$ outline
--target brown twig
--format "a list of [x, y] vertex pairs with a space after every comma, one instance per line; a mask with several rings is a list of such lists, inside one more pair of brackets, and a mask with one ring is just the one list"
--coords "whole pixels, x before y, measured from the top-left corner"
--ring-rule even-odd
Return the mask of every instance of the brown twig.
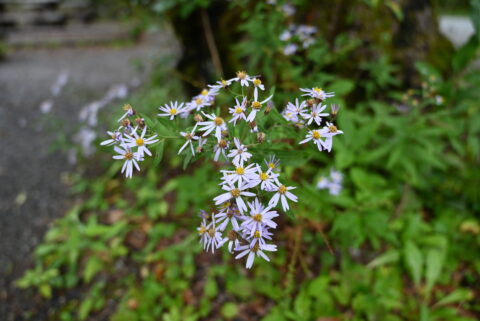
[[219, 76], [223, 76], [223, 71], [221, 62], [219, 54], [211, 27], [209, 18], [207, 13], [205, 9], [201, 9], [201, 17], [206, 40], [212, 59], [213, 64], [216, 72]]

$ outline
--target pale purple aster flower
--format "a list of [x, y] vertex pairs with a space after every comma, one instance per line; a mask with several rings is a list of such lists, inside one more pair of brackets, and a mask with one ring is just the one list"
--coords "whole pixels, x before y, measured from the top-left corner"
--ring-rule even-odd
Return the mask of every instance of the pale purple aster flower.
[[245, 203], [242, 198], [242, 196], [251, 197], [255, 196], [255, 194], [247, 191], [247, 186], [238, 184], [237, 188], [236, 186], [230, 184], [226, 184], [221, 187], [228, 193], [222, 194], [214, 198], [215, 206], [226, 202], [233, 198], [235, 201], [240, 212], [243, 214], [244, 211], [248, 209]]
[[290, 210], [289, 209], [289, 207], [287, 199], [289, 199], [294, 202], [298, 202], [297, 196], [296, 196], [290, 192], [289, 191], [296, 188], [297, 187], [286, 187], [286, 186], [282, 184], [278, 184], [278, 186], [276, 186], [276, 190], [271, 190], [276, 192], [269, 202], [269, 206], [274, 207], [278, 204], [279, 200], [281, 201], [282, 207], [284, 211]]
[[121, 146], [122, 147], [115, 146], [114, 149], [119, 155], [116, 155], [112, 157], [115, 159], [122, 159], [126, 160], [122, 167], [121, 172], [121, 173], [125, 173], [126, 178], [131, 178], [133, 173], [133, 167], [135, 167], [140, 172], [140, 168], [138, 164], [138, 161], [143, 161], [143, 158], [137, 153], [132, 151], [129, 147]]
[[252, 237], [257, 229], [261, 236], [262, 226], [268, 226], [272, 228], [276, 228], [277, 224], [272, 220], [275, 217], [279, 216], [277, 212], [273, 210], [271, 206], [265, 208], [260, 202], [257, 197], [253, 202], [248, 202], [250, 209], [250, 216], [246, 218], [242, 224], [242, 228]]
[[232, 163], [236, 166], [243, 166], [244, 162], [246, 162], [252, 155], [245, 146], [240, 143], [239, 139], [235, 137], [234, 140], [235, 146], [237, 147], [236, 149], [232, 149], [228, 155], [228, 157], [233, 157]]
[[248, 75], [245, 71], [239, 71], [236, 73], [236, 77], [233, 78], [228, 81], [231, 81], [240, 82], [241, 86], [249, 87], [249, 80], [250, 82], [254, 79], [252, 77]]
[[320, 177], [318, 182], [317, 184], [317, 188], [320, 189], [327, 189], [330, 183], [329, 179], [327, 177], [323, 176], [321, 177]]
[[204, 250], [205, 249], [207, 242], [207, 238], [208, 224], [205, 217], [204, 216], [200, 225], [197, 229], [198, 232], [200, 237], [200, 242], [203, 246]]
[[245, 116], [246, 106], [246, 101], [247, 103], [246, 97], [243, 97], [242, 103], [239, 103], [238, 99], [237, 98], [235, 99], [236, 103], [236, 104], [233, 108], [229, 108], [229, 113], [232, 114], [232, 119], [228, 122], [233, 122], [236, 126], [236, 122], [240, 119], [246, 120], [246, 114]]
[[219, 117], [212, 113], [213, 114], [206, 114], [202, 112], [202, 114], [207, 118], [211, 120], [207, 121], [199, 122], [197, 124], [203, 127], [198, 130], [203, 131], [204, 131], [203, 135], [201, 136], [205, 136], [209, 135], [212, 131], [215, 131], [215, 136], [219, 142], [222, 138], [222, 131], [228, 130], [227, 129], [227, 127], [223, 118]]
[[337, 128], [334, 124], [327, 122], [326, 126], [321, 130], [322, 137], [323, 136], [327, 138], [323, 144], [323, 147], [329, 152], [331, 151], [333, 143], [333, 136], [335, 136], [339, 134], [343, 134], [343, 131], [337, 129]]
[[279, 39], [282, 41], [287, 41], [291, 39], [292, 37], [292, 33], [288, 30], [284, 30], [280, 36]]
[[258, 96], [258, 91], [259, 89], [263, 91], [266, 89], [262, 83], [262, 81], [258, 78], [253, 78], [252, 82], [254, 86], [254, 95], [256, 92]]
[[219, 230], [216, 226], [215, 217], [216, 216], [212, 215], [212, 221], [208, 224], [206, 228], [206, 232], [202, 235], [205, 235], [204, 241], [203, 246], [204, 244], [204, 250], [208, 252], [210, 248], [212, 253], [214, 253], [215, 249], [219, 248], [222, 244], [222, 236]]
[[267, 240], [271, 241], [273, 233], [271, 233], [268, 229], [270, 228], [267, 226], [262, 226], [260, 230], [255, 230], [255, 232], [251, 236], [246, 234], [246, 238], [249, 242], [250, 247], [252, 247], [257, 243], [259, 243], [260, 247], [261, 247], [267, 244]]
[[186, 145], [190, 145], [191, 149], [192, 155], [195, 155], [195, 153], [193, 145], [193, 141], [199, 139], [199, 137], [195, 135], [194, 131], [190, 132], [180, 132], [181, 136], [183, 136], [186, 140], [186, 142], [182, 146], [179, 151], [178, 154], [179, 154], [188, 146]]
[[254, 99], [251, 105], [252, 109], [246, 120], [249, 122], [253, 122], [256, 116], [257, 112], [261, 109], [262, 105], [270, 100], [273, 96], [274, 95], [271, 95], [267, 98], [260, 102], [258, 100], [258, 92], [256, 91], [254, 91]]
[[307, 133], [306, 137], [307, 138], [298, 143], [301, 144], [303, 144], [312, 140], [315, 145], [317, 145], [318, 150], [321, 151], [325, 148], [326, 150], [325, 143], [322, 139], [324, 130], [323, 129], [321, 130], [312, 130]]
[[225, 88], [231, 85], [232, 81], [233, 80], [223, 80], [223, 79], [221, 80], [216, 82], [216, 84], [212, 85], [208, 85], [210, 88], [219, 90], [220, 89]]
[[107, 140], [101, 142], [100, 145], [111, 145], [117, 143], [122, 143], [123, 141], [123, 137], [121, 132], [117, 131], [113, 132], [107, 131], [107, 133], [111, 138]]
[[221, 170], [221, 173], [223, 173], [223, 178], [225, 182], [232, 185], [238, 181], [241, 186], [244, 182], [247, 185], [254, 176], [256, 171], [255, 164], [251, 164], [245, 167], [243, 165], [237, 166], [236, 166], [235, 170]]
[[250, 188], [258, 186], [260, 183], [260, 189], [268, 191], [274, 189], [275, 187], [274, 183], [275, 183], [279, 184], [278, 180], [279, 174], [275, 173], [274, 173], [272, 168], [268, 168], [267, 171], [263, 172], [260, 166], [261, 165], [256, 164], [256, 172], [250, 177], [249, 186]]
[[131, 105], [127, 104], [123, 106], [125, 113], [118, 121], [119, 122], [125, 118], [126, 117], [130, 117], [134, 115], [135, 113], [135, 112]]
[[147, 138], [145, 138], [145, 134], [147, 129], [147, 126], [145, 126], [142, 131], [141, 135], [139, 136], [136, 131], [136, 128], [133, 132], [134, 137], [133, 137], [129, 135], [124, 135], [126, 136], [125, 143], [128, 147], [137, 147], [137, 153], [138, 153], [140, 157], [143, 157], [145, 153], [146, 154], [150, 156], [152, 156], [152, 154], [147, 147], [147, 145], [153, 144], [159, 141], [156, 139], [157, 135], [152, 136]]
[[322, 101], [326, 99], [327, 98], [335, 96], [333, 92], [327, 93], [322, 89], [318, 87], [313, 87], [315, 88], [300, 88], [301, 91], [306, 93], [301, 96], [309, 96], [316, 99], [322, 100]]
[[284, 14], [289, 17], [295, 14], [296, 10], [296, 8], [292, 5], [288, 3], [285, 4], [281, 7], [283, 8], [281, 8]]
[[332, 181], [333, 182], [337, 183], [341, 183], [343, 179], [343, 174], [341, 172], [334, 169], [331, 169], [330, 173], [330, 177]]
[[298, 50], [298, 46], [297, 45], [292, 43], [285, 46], [283, 50], [284, 55], [288, 56], [293, 54]]
[[218, 223], [220, 223], [221, 224], [217, 227], [220, 231], [224, 231], [227, 226], [229, 222], [231, 223], [233, 228], [236, 232], [240, 230], [240, 226], [238, 222], [241, 218], [241, 214], [236, 205], [232, 204], [232, 205], [216, 214], [215, 213], [215, 217]]
[[265, 163], [268, 168], [275, 172], [279, 172], [280, 161], [275, 155], [271, 155], [269, 158], [264, 160]]
[[239, 246], [235, 248], [236, 251], [240, 251], [240, 253], [234, 258], [239, 259], [247, 255], [248, 254], [246, 265], [246, 268], [249, 269], [253, 266], [254, 260], [257, 255], [257, 257], [261, 257], [267, 261], [270, 261], [266, 254], [262, 251], [267, 251], [271, 252], [277, 250], [276, 245], [270, 244], [265, 244], [262, 246], [258, 243], [257, 243], [251, 247], [248, 245]]
[[226, 152], [228, 150], [230, 143], [230, 142], [224, 139], [223, 139], [219, 141], [218, 141], [216, 145], [214, 145], [214, 161], [218, 161], [219, 159], [220, 154], [222, 154], [226, 161], [228, 158]]
[[175, 116], [176, 116], [185, 112], [184, 104], [183, 102], [179, 104], [176, 100], [175, 102], [170, 102], [170, 105], [166, 104], [163, 106], [158, 109], [164, 113], [157, 114], [158, 116], [163, 117], [170, 117], [170, 120], [173, 120]]
[[314, 120], [317, 125], [320, 125], [322, 117], [325, 117], [329, 115], [328, 113], [322, 113], [322, 111], [324, 111], [327, 106], [320, 103], [318, 104], [314, 104], [310, 113], [301, 112], [301, 116], [306, 120], [307, 120], [307, 125], [310, 125]]
[[307, 108], [306, 102], [304, 101], [300, 103], [299, 104], [298, 97], [295, 101], [295, 104], [288, 102], [287, 107], [286, 105], [286, 110], [294, 114], [298, 115], [304, 113], [305, 113], [305, 109]]

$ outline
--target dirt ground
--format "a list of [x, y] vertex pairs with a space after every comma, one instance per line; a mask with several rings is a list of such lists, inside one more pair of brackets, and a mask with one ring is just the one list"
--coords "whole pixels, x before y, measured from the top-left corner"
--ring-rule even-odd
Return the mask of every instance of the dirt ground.
[[[59, 140], [72, 134], [80, 126], [79, 113], [84, 106], [105, 96], [109, 89], [116, 85], [124, 86], [130, 92], [147, 78], [153, 63], [161, 57], [172, 53], [175, 43], [169, 35], [155, 32], [136, 44], [119, 47], [108, 45], [103, 46], [47, 49], [24, 49], [10, 53], [5, 61], [0, 62], [0, 140], [4, 148], [0, 157], [0, 321], [23, 320], [26, 311], [31, 310], [35, 320], [47, 320], [49, 306], [40, 307], [27, 296], [25, 291], [14, 288], [14, 281], [20, 277], [26, 269], [33, 266], [33, 251], [42, 239], [50, 223], [66, 212], [70, 203], [68, 190], [62, 182], [62, 175], [75, 168], [64, 149], [52, 149]], [[114, 107], [110, 104], [105, 109]]]

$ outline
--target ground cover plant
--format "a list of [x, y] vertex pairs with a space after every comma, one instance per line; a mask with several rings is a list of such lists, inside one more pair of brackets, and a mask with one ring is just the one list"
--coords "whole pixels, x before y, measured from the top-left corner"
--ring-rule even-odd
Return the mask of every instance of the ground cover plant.
[[[405, 80], [407, 67], [386, 50], [389, 41], [364, 49], [351, 33], [341, 33], [331, 39], [322, 26], [303, 19], [301, 13], [310, 7], [307, 2], [247, 2], [240, 27], [245, 39], [231, 46], [246, 70], [223, 80], [202, 83], [191, 101], [169, 71], [161, 70], [151, 86], [130, 99], [122, 113], [116, 105], [108, 116], [114, 129], [104, 145], [119, 145], [100, 148], [95, 178], [73, 177], [73, 189], [85, 197], [51, 228], [36, 252], [37, 264], [17, 283], [23, 287], [35, 287], [47, 301], [65, 293], [70, 295], [51, 316], [53, 320], [418, 320], [477, 320], [480, 314], [479, 293], [480, 194], [478, 189], [480, 145], [479, 72], [470, 66], [478, 50], [478, 32], [447, 61], [437, 64], [426, 59], [411, 62], [414, 69]], [[393, 19], [403, 19], [393, 1], [363, 2], [364, 10], [390, 12]], [[293, 186], [292, 195], [283, 201], [275, 196], [282, 186]], [[188, 4], [172, 1], [188, 12], [193, 2]], [[345, 133], [333, 138], [331, 125]], [[108, 152], [113, 150], [120, 160], [112, 160]]]

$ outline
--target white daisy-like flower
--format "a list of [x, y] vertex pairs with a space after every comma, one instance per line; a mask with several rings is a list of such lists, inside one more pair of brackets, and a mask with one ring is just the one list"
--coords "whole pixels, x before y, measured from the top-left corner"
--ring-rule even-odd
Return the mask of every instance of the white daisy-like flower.
[[199, 227], [197, 229], [198, 232], [200, 237], [200, 242], [203, 246], [204, 250], [205, 249], [207, 242], [207, 238], [208, 224], [205, 218], [203, 218], [201, 223]]
[[226, 182], [224, 183], [232, 184], [236, 183], [238, 180], [239, 184], [243, 184], [244, 183], [248, 185], [248, 184], [252, 178], [253, 179], [256, 171], [255, 164], [251, 164], [245, 167], [242, 165], [236, 167], [235, 170], [220, 170], [223, 174], [223, 178], [222, 179]]
[[233, 78], [228, 81], [231, 81], [240, 82], [240, 85], [243, 86], [248, 87], [250, 82], [254, 79], [250, 76], [244, 71], [239, 71], [236, 73], [236, 77]]
[[228, 159], [226, 152], [228, 150], [230, 143], [230, 142], [224, 139], [219, 140], [215, 146], [214, 144], [214, 161], [218, 161], [221, 153], [225, 159], [225, 160], [229, 160]]
[[260, 247], [261, 247], [267, 244], [267, 240], [271, 241], [273, 233], [271, 233], [268, 229], [270, 228], [267, 226], [262, 226], [260, 230], [255, 230], [255, 231], [252, 236], [248, 235], [245, 235], [245, 238], [250, 241], [249, 242], [250, 247], [252, 247], [257, 243], [259, 243]]
[[235, 99], [236, 103], [236, 104], [233, 108], [229, 108], [229, 113], [232, 114], [232, 119], [228, 122], [233, 122], [236, 126], [236, 122], [240, 119], [246, 120], [246, 114], [245, 116], [246, 106], [247, 101], [246, 97], [243, 97], [242, 103], [239, 103], [238, 99], [237, 98]]
[[213, 114], [206, 114], [202, 112], [202, 114], [207, 118], [211, 120], [207, 121], [199, 122], [197, 124], [203, 127], [198, 130], [203, 131], [204, 131], [203, 135], [201, 136], [205, 136], [209, 135], [212, 131], [215, 131], [215, 136], [219, 142], [222, 138], [222, 131], [226, 131], [227, 127], [223, 118], [219, 117], [212, 113]]
[[228, 157], [233, 157], [232, 163], [236, 166], [243, 166], [244, 162], [246, 162], [252, 155], [245, 146], [240, 143], [239, 139], [235, 137], [234, 140], [234, 144], [235, 142], [236, 149], [232, 149], [228, 155]]
[[125, 112], [119, 120], [118, 118], [118, 122], [122, 121], [125, 117], [130, 117], [134, 115], [136, 113], [130, 104], [125, 104], [123, 107], [123, 109]]
[[277, 184], [275, 188], [277, 189], [273, 190], [271, 190], [276, 192], [269, 202], [269, 207], [275, 207], [278, 203], [280, 199], [282, 206], [282, 207], [284, 211], [290, 210], [289, 209], [289, 207], [287, 199], [289, 199], [294, 202], [298, 202], [297, 196], [296, 196], [290, 192], [289, 191], [296, 188], [297, 187], [286, 187], [285, 185], [281, 184]]
[[303, 112], [301, 115], [307, 122], [309, 126], [314, 120], [317, 125], [320, 125], [322, 118], [320, 117], [325, 117], [329, 115], [328, 113], [322, 113], [322, 111], [324, 111], [327, 106], [320, 103], [318, 104], [314, 104], [310, 113]]
[[247, 186], [239, 184], [235, 187], [234, 185], [228, 184], [224, 184], [221, 188], [228, 192], [223, 194], [222, 194], [214, 198], [215, 206], [226, 202], [231, 199], [235, 199], [236, 204], [240, 212], [242, 213], [248, 209], [245, 203], [242, 198], [242, 196], [251, 197], [255, 196], [255, 194], [247, 191]]
[[283, 54], [287, 56], [292, 55], [298, 50], [298, 46], [295, 44], [287, 44], [283, 49]]
[[138, 164], [139, 161], [143, 161], [143, 158], [136, 152], [132, 152], [132, 151], [129, 147], [121, 146], [122, 147], [115, 146], [114, 149], [119, 155], [116, 155], [112, 157], [115, 159], [122, 159], [126, 160], [122, 167], [121, 172], [121, 173], [125, 173], [126, 178], [131, 178], [133, 173], [133, 167], [135, 167], [140, 172], [140, 168]]
[[333, 92], [328, 93], [323, 90], [324, 89], [317, 87], [313, 87], [315, 88], [300, 88], [301, 91], [306, 93], [301, 96], [309, 96], [316, 99], [322, 100], [322, 101], [326, 99], [327, 98], [335, 96]]
[[145, 126], [142, 131], [140, 137], [137, 133], [136, 128], [133, 132], [133, 137], [129, 135], [124, 135], [126, 136], [125, 143], [128, 147], [137, 147], [137, 153], [138, 153], [140, 157], [143, 157], [145, 153], [146, 154], [150, 156], [152, 156], [152, 154], [147, 147], [147, 145], [153, 144], [159, 141], [160, 140], [156, 139], [157, 135], [152, 136], [147, 138], [145, 138], [145, 134], [147, 129], [147, 126]]
[[183, 102], [179, 104], [176, 100], [175, 102], [170, 102], [170, 106], [169, 104], [165, 104], [165, 106], [159, 107], [159, 110], [163, 112], [163, 113], [156, 114], [161, 117], [170, 117], [170, 120], [173, 120], [175, 116], [176, 116], [185, 112], [185, 108]]
[[[254, 86], [254, 92], [258, 92], [256, 91], [260, 90], [264, 91], [265, 89], [264, 85], [263, 85], [261, 80], [258, 78], [253, 78], [252, 82]], [[258, 93], [257, 94], [258, 96]]]
[[252, 109], [246, 120], [249, 122], [253, 122], [256, 116], [257, 112], [261, 109], [262, 105], [270, 100], [273, 96], [274, 95], [271, 95], [267, 98], [260, 102], [259, 100], [258, 102], [258, 92], [256, 91], [254, 91], [254, 99], [251, 105]]
[[271, 155], [269, 158], [264, 160], [265, 163], [268, 168], [275, 172], [279, 172], [280, 171], [279, 166], [280, 168], [280, 161], [275, 155]]
[[320, 129], [322, 130], [312, 130], [307, 133], [306, 137], [307, 138], [298, 143], [303, 144], [308, 142], [312, 140], [315, 145], [317, 145], [318, 150], [321, 151], [325, 148], [326, 149], [325, 143], [322, 139], [324, 131], [324, 129]]
[[122, 143], [123, 141], [123, 137], [121, 132], [117, 131], [113, 132], [107, 131], [107, 133], [111, 138], [107, 140], [101, 142], [100, 145], [111, 145], [117, 143]]
[[278, 179], [279, 174], [275, 173], [274, 173], [272, 168], [268, 168], [265, 172], [261, 169], [260, 165], [256, 164], [256, 171], [254, 175], [250, 178], [249, 185], [250, 188], [258, 186], [260, 183], [260, 189], [268, 191], [274, 189], [275, 187], [274, 183], [275, 183], [279, 184]]
[[215, 250], [215, 249], [219, 248], [222, 244], [222, 237], [221, 233], [217, 227], [216, 228], [215, 216], [212, 215], [212, 221], [207, 225], [206, 232], [201, 236], [205, 235], [204, 241], [203, 246], [204, 244], [204, 250], [208, 252], [210, 248], [213, 254]]
[[277, 224], [272, 220], [275, 217], [279, 216], [277, 212], [273, 210], [270, 206], [265, 208], [257, 198], [253, 202], [249, 202], [248, 204], [250, 208], [250, 216], [245, 219], [241, 226], [250, 236], [253, 236], [256, 231], [259, 231], [260, 235], [262, 234], [263, 226], [268, 226], [272, 228], [276, 228]]
[[297, 123], [299, 120], [297, 113], [290, 111], [286, 109], [285, 108], [282, 112], [282, 115], [284, 118], [286, 120], [293, 123]]
[[242, 251], [234, 258], [239, 259], [248, 254], [246, 265], [246, 269], [250, 269], [253, 265], [255, 257], [261, 257], [267, 261], [270, 261], [268, 257], [263, 251], [267, 251], [272, 252], [277, 250], [276, 245], [270, 244], [264, 244], [262, 247], [259, 242], [250, 247], [249, 245], [245, 245], [236, 247], [235, 251]]
[[193, 96], [193, 100], [200, 98], [204, 101], [206, 105], [210, 105], [214, 102], [215, 96], [219, 93], [219, 89], [215, 88], [211, 88], [210, 90], [206, 89], [203, 89], [200, 94], [194, 97]]
[[322, 135], [326, 138], [324, 144], [323, 142], [324, 149], [325, 149], [329, 152], [331, 151], [333, 143], [333, 136], [340, 135], [338, 134], [343, 134], [343, 131], [337, 129], [337, 127], [332, 123], [327, 122], [326, 126], [322, 129]]
[[210, 106], [211, 104], [211, 100], [210, 102], [207, 96], [207, 98], [202, 96], [196, 96], [196, 98], [192, 99], [193, 100], [186, 104], [186, 110], [190, 111], [194, 110], [198, 111], [204, 107], [206, 106]]
[[307, 106], [305, 101], [299, 103], [298, 98], [295, 100], [295, 104], [288, 102], [287, 106], [286, 107], [286, 111], [291, 113], [297, 115], [304, 113], [305, 113]]
[[217, 227], [221, 231], [225, 230], [229, 222], [231, 223], [233, 228], [236, 232], [240, 230], [240, 226], [238, 222], [241, 218], [241, 215], [238, 209], [235, 205], [232, 205], [216, 214], [215, 215], [216, 221], [221, 224]]
[[221, 80], [216, 82], [216, 84], [212, 85], [208, 85], [209, 88], [220, 90], [218, 89], [226, 88], [231, 85], [232, 81], [231, 79], [229, 80], [223, 80], [223, 79]]
[[193, 141], [199, 139], [199, 137], [195, 135], [194, 131], [190, 132], [180, 132], [181, 136], [183, 136], [186, 140], [186, 142], [182, 146], [179, 151], [178, 154], [179, 154], [188, 146], [186, 145], [190, 145], [192, 155], [195, 155], [195, 151], [193, 145]]

